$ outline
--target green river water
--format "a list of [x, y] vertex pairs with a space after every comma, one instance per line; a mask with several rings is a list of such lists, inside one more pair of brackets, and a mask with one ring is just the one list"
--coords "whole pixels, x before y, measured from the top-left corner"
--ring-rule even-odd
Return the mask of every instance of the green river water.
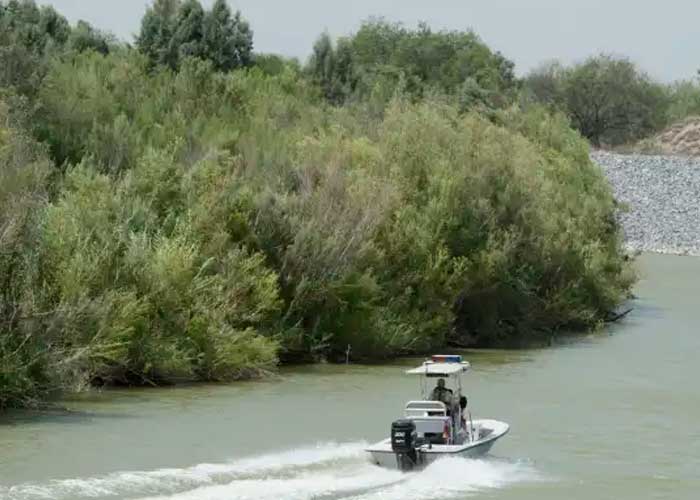
[[573, 339], [550, 349], [466, 353], [475, 368], [465, 380], [474, 416], [504, 420], [511, 424], [511, 433], [496, 444], [490, 455], [480, 460], [449, 459], [418, 472], [403, 474], [369, 465], [362, 451], [364, 445], [385, 437], [391, 421], [400, 415], [404, 402], [417, 394], [418, 383], [401, 372], [420, 360], [406, 360], [386, 366], [318, 366], [286, 369], [274, 380], [228, 385], [92, 393], [66, 402], [71, 414], [14, 413], [0, 419], [0, 499], [56, 499], [147, 498], [207, 500], [242, 499], [458, 499], [463, 498], [549, 500], [692, 499], [700, 498], [700, 259], [646, 254], [638, 261], [642, 276], [629, 318], [604, 333]]

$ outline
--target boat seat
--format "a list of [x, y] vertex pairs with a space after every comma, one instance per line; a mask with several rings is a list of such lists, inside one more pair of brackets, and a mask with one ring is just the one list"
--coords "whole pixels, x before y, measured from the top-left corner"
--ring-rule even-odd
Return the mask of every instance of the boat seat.
[[422, 436], [437, 435], [441, 436], [444, 430], [445, 422], [449, 421], [449, 417], [439, 416], [434, 416], [432, 417], [427, 416], [423, 417], [409, 417], [415, 425], [418, 436]]
[[436, 401], [410, 401], [405, 408], [405, 414], [406, 418], [421, 417], [431, 416], [432, 417], [445, 416], [449, 410], [444, 403]]

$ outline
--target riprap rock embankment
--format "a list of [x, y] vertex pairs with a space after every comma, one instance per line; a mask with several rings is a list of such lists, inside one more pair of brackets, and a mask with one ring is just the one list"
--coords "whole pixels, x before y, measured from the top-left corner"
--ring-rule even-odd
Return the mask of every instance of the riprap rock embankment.
[[613, 187], [617, 200], [628, 207], [626, 211], [621, 211], [619, 215], [630, 250], [648, 252], [700, 255], [700, 159], [666, 156], [616, 154], [605, 152], [593, 152], [592, 157], [603, 169]]

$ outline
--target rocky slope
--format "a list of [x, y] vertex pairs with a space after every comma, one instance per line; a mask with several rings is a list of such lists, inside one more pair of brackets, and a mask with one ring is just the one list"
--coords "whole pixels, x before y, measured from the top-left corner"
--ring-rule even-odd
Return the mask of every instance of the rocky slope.
[[700, 159], [687, 158], [674, 156], [624, 155], [605, 152], [593, 152], [592, 159], [600, 164], [611, 183], [618, 201], [627, 206], [620, 214], [629, 249], [636, 251], [700, 255]]

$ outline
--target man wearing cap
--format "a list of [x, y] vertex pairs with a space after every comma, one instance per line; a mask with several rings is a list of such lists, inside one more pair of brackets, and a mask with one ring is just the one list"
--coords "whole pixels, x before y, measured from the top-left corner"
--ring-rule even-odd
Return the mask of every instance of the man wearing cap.
[[437, 381], [437, 385], [433, 390], [431, 396], [431, 400], [443, 402], [447, 407], [447, 408], [451, 410], [452, 402], [453, 391], [445, 386], [445, 379], [441, 378]]

